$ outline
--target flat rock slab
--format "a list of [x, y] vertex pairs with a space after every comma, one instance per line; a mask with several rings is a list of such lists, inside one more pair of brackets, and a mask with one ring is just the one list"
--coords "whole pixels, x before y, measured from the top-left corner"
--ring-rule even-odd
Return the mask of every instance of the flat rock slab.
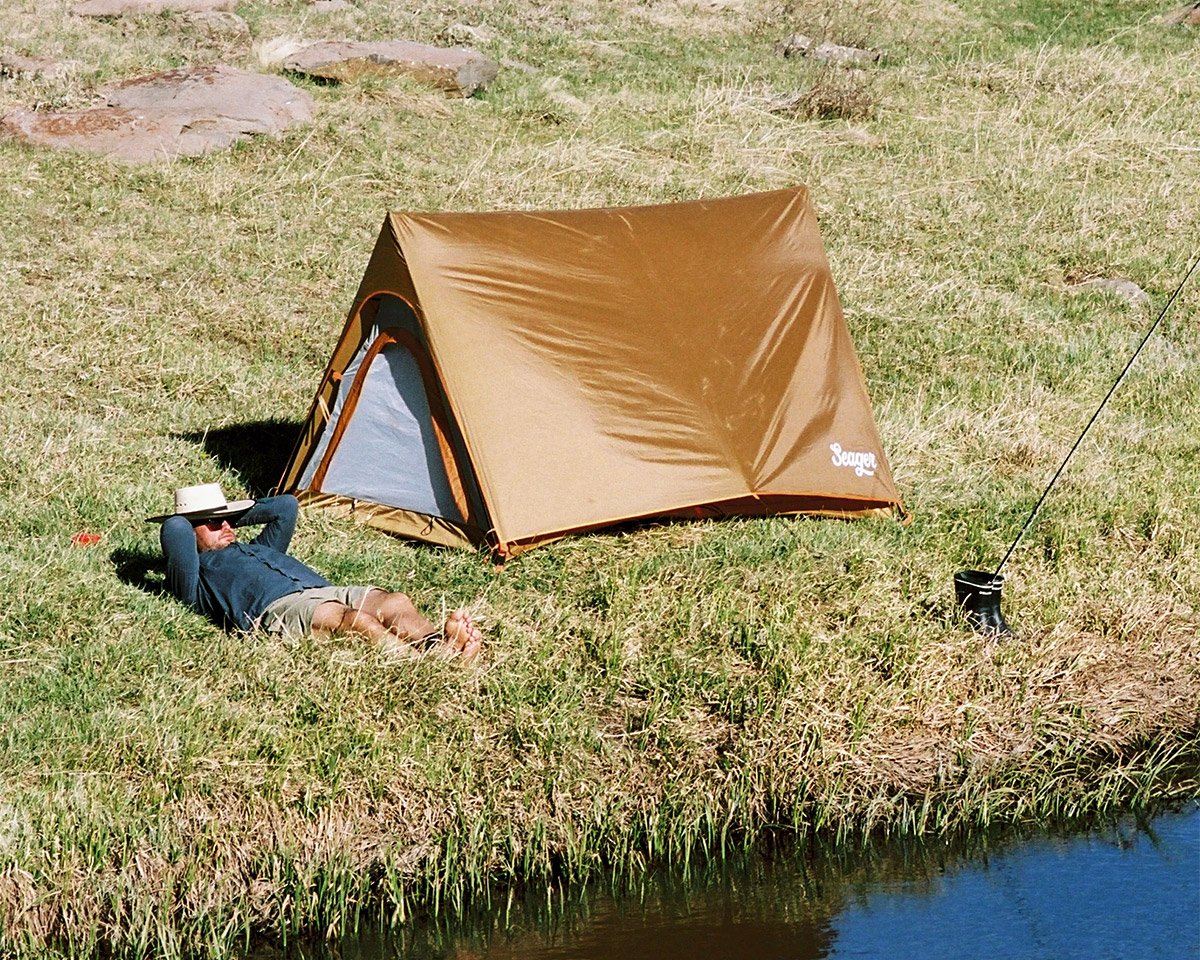
[[85, 0], [72, 8], [72, 13], [77, 16], [86, 17], [114, 17], [162, 14], [168, 12], [190, 12], [201, 13], [225, 11], [233, 11], [237, 0]]
[[180, 15], [179, 19], [184, 26], [186, 32], [216, 39], [225, 39], [249, 41], [251, 34], [249, 26], [246, 21], [234, 13], [218, 11], [206, 11], [202, 12], [189, 12]]
[[457, 22], [447, 27], [443, 34], [446, 39], [453, 43], [459, 44], [480, 43], [488, 43], [498, 38], [495, 31], [485, 26], [478, 26]]
[[828, 41], [818, 42], [804, 35], [797, 34], [790, 37], [779, 46], [782, 54], [786, 59], [798, 54], [813, 59], [843, 63], [865, 64], [879, 62], [882, 56], [882, 52], [834, 44]]
[[406, 75], [453, 96], [468, 97], [488, 84], [498, 73], [498, 64], [474, 49], [462, 47], [442, 48], [404, 41], [365, 42], [343, 41], [320, 41], [307, 45], [282, 61], [285, 69], [310, 76], [342, 82], [351, 81], [364, 77], [381, 77]]
[[27, 77], [33, 78], [60, 79], [73, 73], [78, 67], [78, 61], [58, 61], [47, 58], [25, 56], [13, 53], [0, 53], [0, 76]]
[[170, 71], [111, 85], [101, 91], [109, 105], [88, 110], [53, 113], [21, 111], [0, 118], [0, 133], [29, 144], [99, 154], [135, 164], [172, 157], [198, 155], [227, 147], [248, 135], [277, 134], [294, 124], [310, 120], [314, 111], [311, 97], [282, 78], [252, 73], [221, 65]]
[[1200, 3], [1188, 3], [1162, 16], [1161, 21], [1167, 24], [1178, 25], [1200, 26]]
[[1136, 284], [1128, 280], [1117, 278], [1094, 278], [1069, 285], [1072, 292], [1099, 291], [1115, 294], [1126, 300], [1135, 307], [1149, 309], [1151, 305], [1151, 297]]

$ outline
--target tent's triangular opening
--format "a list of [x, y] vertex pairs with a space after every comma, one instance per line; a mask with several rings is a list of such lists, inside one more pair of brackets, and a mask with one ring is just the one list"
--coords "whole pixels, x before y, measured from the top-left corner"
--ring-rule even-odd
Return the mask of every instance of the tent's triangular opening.
[[466, 520], [464, 507], [457, 503], [439, 443], [439, 436], [417, 359], [410, 345], [397, 338], [398, 331], [384, 331], [368, 349], [355, 376], [339, 398], [342, 408], [330, 423], [334, 439], [313, 474], [321, 474], [315, 486], [324, 492], [348, 496], [458, 521]]
[[312, 497], [319, 495], [325, 502], [371, 505], [372, 512], [382, 507], [398, 516], [416, 516], [454, 528], [469, 528], [481, 512], [479, 496], [464, 453], [461, 436], [451, 418], [426, 347], [410, 307], [397, 297], [381, 296], [372, 304], [373, 322], [367, 325], [356, 353], [340, 375], [321, 435], [304, 467], [299, 484]]

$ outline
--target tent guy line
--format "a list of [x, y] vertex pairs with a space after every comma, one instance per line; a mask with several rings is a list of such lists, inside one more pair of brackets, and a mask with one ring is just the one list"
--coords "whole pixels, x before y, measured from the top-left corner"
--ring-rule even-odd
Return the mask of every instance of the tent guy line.
[[993, 577], [998, 577], [1020, 541], [1029, 528], [1050, 492], [1088, 432], [1126, 376], [1134, 363], [1200, 263], [1200, 256], [1198, 256], [1170, 297], [1113, 384], [1080, 434], [1046, 487], [1021, 529], [993, 573]]
[[1198, 256], [1155, 319], [1119, 375], [1079, 435], [1041, 495], [1022, 527], [994, 571], [990, 573], [983, 570], [959, 570], [953, 578], [957, 603], [969, 625], [979, 632], [1010, 636], [1014, 633], [1001, 612], [1001, 597], [1004, 578], [1001, 571], [1032, 524], [1050, 492], [1094, 423], [1128, 373], [1132, 366], [1200, 263]]

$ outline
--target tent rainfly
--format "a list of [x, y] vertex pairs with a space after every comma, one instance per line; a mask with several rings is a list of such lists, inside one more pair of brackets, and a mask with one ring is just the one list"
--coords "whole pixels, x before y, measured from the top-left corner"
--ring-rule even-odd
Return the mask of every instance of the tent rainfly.
[[799, 187], [738, 197], [639, 207], [546, 212], [389, 213], [279, 489], [294, 492], [303, 504], [338, 509], [392, 533], [444, 545], [489, 546], [502, 558], [565, 535], [636, 519], [778, 514], [850, 516], [904, 513], [877, 431], [859, 364], [843, 317], [807, 189]]

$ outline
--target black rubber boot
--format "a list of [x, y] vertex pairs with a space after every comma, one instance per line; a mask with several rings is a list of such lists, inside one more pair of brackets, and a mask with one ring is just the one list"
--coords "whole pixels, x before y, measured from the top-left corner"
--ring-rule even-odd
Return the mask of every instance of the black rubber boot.
[[977, 632], [1014, 637], [1014, 633], [1001, 613], [1001, 594], [1004, 577], [986, 571], [966, 570], [955, 573], [954, 580], [957, 602], [969, 625]]

